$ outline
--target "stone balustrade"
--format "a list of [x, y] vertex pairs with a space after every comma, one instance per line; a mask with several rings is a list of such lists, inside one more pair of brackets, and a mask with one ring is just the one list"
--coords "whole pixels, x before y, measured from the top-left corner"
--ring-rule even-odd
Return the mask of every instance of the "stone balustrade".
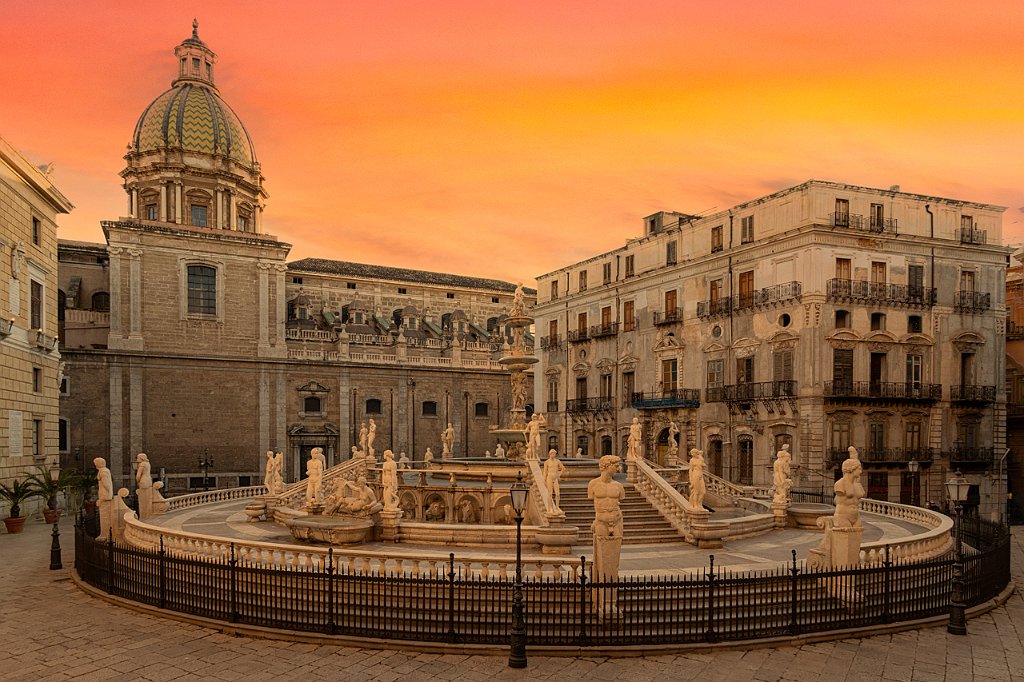
[[238, 488], [213, 490], [167, 498], [166, 502], [168, 511], [175, 511], [205, 504], [248, 498], [265, 494], [266, 486], [260, 485]]
[[686, 537], [688, 541], [693, 540], [690, 536], [689, 518], [692, 511], [688, 500], [660, 475], [656, 472], [648, 461], [642, 458], [638, 458], [632, 462], [635, 466], [636, 478], [635, 487], [659, 512], [672, 526], [680, 535]]
[[953, 544], [953, 520], [946, 515], [920, 507], [864, 498], [860, 503], [860, 512], [877, 514], [883, 516], [918, 523], [930, 529], [926, 532], [894, 540], [882, 540], [861, 544], [861, 564], [881, 563], [885, 560], [887, 546], [889, 560], [921, 561], [943, 555], [951, 551]]

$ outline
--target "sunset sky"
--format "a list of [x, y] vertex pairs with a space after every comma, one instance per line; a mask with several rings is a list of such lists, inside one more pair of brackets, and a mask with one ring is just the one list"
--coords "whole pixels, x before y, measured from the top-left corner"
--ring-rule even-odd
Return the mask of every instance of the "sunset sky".
[[1024, 4], [1019, 0], [737, 2], [420, 0], [400, 2], [74, 2], [10, 0], [3, 5], [0, 40], [3, 59], [0, 134], [36, 163], [55, 162], [55, 182], [78, 208], [60, 220], [61, 238], [103, 241], [98, 221], [123, 215], [126, 203], [118, 174], [135, 120], [177, 73], [172, 48], [190, 35], [193, 16], [199, 17], [199, 35], [218, 55], [217, 85], [249, 130], [267, 180], [266, 231], [293, 245], [291, 259], [316, 256], [522, 281], [619, 245], [641, 231], [641, 217], [662, 209], [703, 213], [815, 178], [1005, 205], [1004, 242], [1024, 242]]

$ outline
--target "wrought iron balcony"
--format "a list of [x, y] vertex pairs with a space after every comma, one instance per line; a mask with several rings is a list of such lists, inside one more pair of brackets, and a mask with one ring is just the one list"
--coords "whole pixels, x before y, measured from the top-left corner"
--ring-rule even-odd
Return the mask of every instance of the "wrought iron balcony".
[[892, 306], [923, 307], [933, 306], [936, 301], [936, 288], [911, 285], [901, 285], [835, 278], [827, 281], [827, 300], [834, 301], [867, 303]]
[[796, 397], [796, 380], [779, 380], [781, 381], [753, 382], [706, 388], [706, 402], [749, 402], [757, 400], [791, 399]]
[[[1006, 340], [1019, 340], [1024, 339], [1024, 324], [1019, 324], [1009, 320], [1006, 321]], [[0, 325], [0, 333], [2, 333], [2, 325]]]
[[973, 291], [965, 291], [961, 290], [956, 292], [955, 297], [954, 308], [962, 312], [973, 313], [979, 313], [991, 309], [991, 294]]
[[697, 301], [697, 314], [699, 318], [710, 318], [720, 316], [728, 315], [732, 308], [731, 299], [727, 297], [713, 300], [701, 301]]
[[577, 343], [589, 341], [589, 331], [586, 327], [581, 329], [570, 330], [567, 335], [568, 342], [573, 343]]
[[802, 283], [798, 281], [791, 281], [737, 295], [731, 298], [698, 302], [697, 317], [708, 318], [742, 311], [800, 300], [802, 295]]
[[581, 413], [588, 412], [609, 411], [613, 409], [614, 403], [612, 396], [606, 396], [602, 397], [580, 398], [567, 400], [566, 405], [566, 412], [571, 413]]
[[908, 402], [913, 403], [932, 402], [942, 399], [942, 385], [913, 382], [866, 382], [826, 381], [824, 385], [824, 397], [834, 402]]
[[944, 455], [948, 457], [951, 467], [980, 468], [991, 465], [994, 460], [994, 454], [995, 452], [993, 447], [955, 447]]
[[[869, 448], [859, 451], [859, 458], [862, 463], [872, 465], [904, 465], [912, 461], [916, 461], [920, 464], [929, 465], [934, 459], [937, 453], [933, 448]], [[828, 450], [829, 467], [839, 467], [848, 457], [848, 450], [832, 448]]]
[[548, 401], [546, 405], [546, 413], [555, 413], [559, 411], [559, 403], [556, 399], [555, 401]]
[[562, 347], [562, 340], [559, 334], [555, 334], [540, 338], [540, 348], [543, 350], [556, 350]]
[[965, 227], [959, 229], [959, 241], [963, 244], [987, 244], [987, 231], [976, 229], [972, 227], [969, 228]]
[[872, 218], [866, 222], [863, 215], [839, 212], [829, 214], [831, 225], [835, 227], [878, 233], [894, 233], [897, 228], [897, 220], [893, 218], [879, 220]]
[[590, 327], [590, 338], [598, 338], [618, 335], [619, 323], [614, 322], [606, 325], [595, 325]]
[[624, 332], [628, 332], [635, 331], [639, 326], [639, 318], [635, 316], [630, 320], [624, 319], [621, 324], [622, 326], [621, 330]]
[[682, 308], [677, 307], [663, 311], [665, 312], [655, 311], [653, 317], [654, 325], [663, 325], [681, 322], [683, 318], [683, 313]]
[[677, 388], [673, 389], [645, 392], [636, 392], [632, 394], [631, 406], [636, 409], [659, 409], [675, 407], [688, 408], [696, 408], [700, 406], [700, 389], [683, 389]]
[[982, 404], [994, 402], [996, 395], [996, 386], [962, 385], [954, 385], [951, 387], [950, 400], [956, 402]]

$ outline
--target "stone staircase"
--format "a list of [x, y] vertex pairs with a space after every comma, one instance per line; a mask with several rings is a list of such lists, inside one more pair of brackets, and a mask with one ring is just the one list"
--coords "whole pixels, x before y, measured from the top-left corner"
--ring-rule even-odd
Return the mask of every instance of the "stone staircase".
[[[676, 531], [660, 514], [626, 479], [625, 474], [619, 474], [614, 478], [625, 486], [626, 496], [620, 506], [623, 512], [624, 527], [623, 540], [624, 544], [642, 544], [681, 541], [681, 537]], [[590, 479], [583, 480], [575, 478], [563, 479], [560, 485], [561, 497], [560, 506], [566, 516], [566, 524], [579, 526], [578, 545], [584, 545], [592, 543], [591, 525], [594, 518], [593, 501], [587, 498], [587, 485]], [[597, 470], [595, 466], [591, 479], [597, 477]]]

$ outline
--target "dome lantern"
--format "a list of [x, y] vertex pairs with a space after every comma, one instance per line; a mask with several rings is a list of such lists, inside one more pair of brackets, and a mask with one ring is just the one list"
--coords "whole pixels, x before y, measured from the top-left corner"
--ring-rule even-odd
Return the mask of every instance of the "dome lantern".
[[214, 65], [218, 56], [198, 37], [198, 20], [194, 18], [192, 35], [176, 47], [174, 52], [179, 64], [178, 78], [171, 82], [173, 88], [182, 83], [189, 82], [201, 83], [217, 91], [214, 82]]

